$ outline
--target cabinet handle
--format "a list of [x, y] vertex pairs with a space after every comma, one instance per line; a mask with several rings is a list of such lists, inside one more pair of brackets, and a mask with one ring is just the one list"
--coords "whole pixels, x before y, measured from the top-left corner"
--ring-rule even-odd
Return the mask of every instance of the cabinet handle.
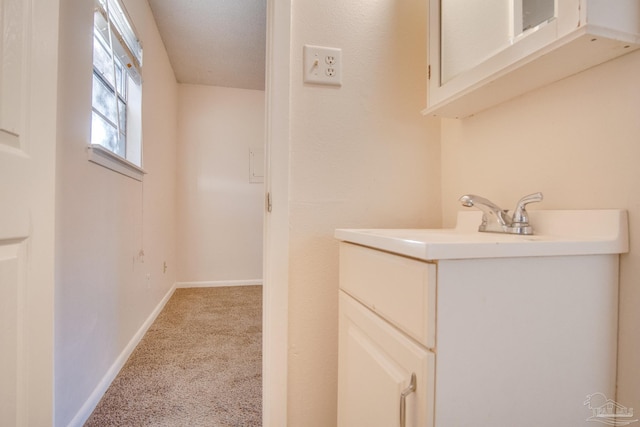
[[416, 391], [416, 384], [417, 382], [415, 373], [412, 374], [409, 386], [404, 390], [402, 392], [400, 398], [400, 427], [406, 427], [406, 397], [410, 394]]

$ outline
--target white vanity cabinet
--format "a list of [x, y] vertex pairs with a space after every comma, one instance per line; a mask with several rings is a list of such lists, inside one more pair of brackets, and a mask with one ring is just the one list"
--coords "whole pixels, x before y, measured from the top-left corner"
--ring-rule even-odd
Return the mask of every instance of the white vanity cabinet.
[[[522, 427], [591, 425], [592, 408], [583, 405], [589, 394], [600, 393], [615, 400], [618, 281], [618, 254], [628, 251], [626, 215], [611, 211], [581, 223], [593, 237], [516, 236], [460, 230], [336, 230], [340, 245], [338, 427], [490, 427], [512, 425]], [[414, 373], [417, 386], [402, 403], [401, 394], [407, 391]], [[402, 405], [406, 412], [405, 426], [399, 420]], [[573, 221], [573, 217], [560, 213], [558, 219]], [[543, 225], [546, 220], [531, 213], [532, 218]], [[581, 225], [568, 231], [581, 235]], [[606, 233], [604, 225], [619, 222]]]
[[[406, 426], [433, 426], [433, 413], [435, 314], [435, 265], [389, 254], [354, 245], [343, 243], [341, 247], [340, 290], [339, 375], [339, 402], [338, 425], [342, 427], [367, 427], [400, 425], [400, 406], [406, 406]], [[402, 392], [409, 387], [413, 373], [416, 377], [416, 391], [407, 395], [405, 403], [401, 401]]]
[[429, 5], [428, 38], [428, 82], [427, 107], [423, 113], [443, 117], [463, 118], [539, 87], [543, 86], [634, 50], [640, 48], [640, 2], [633, 0], [522, 0], [475, 2], [459, 0], [427, 0]]

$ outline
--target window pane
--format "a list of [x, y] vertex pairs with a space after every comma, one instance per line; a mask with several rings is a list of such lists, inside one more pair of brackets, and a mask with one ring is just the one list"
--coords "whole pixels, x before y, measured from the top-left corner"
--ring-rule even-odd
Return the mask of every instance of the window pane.
[[120, 122], [119, 124], [120, 128], [120, 132], [126, 135], [127, 117], [127, 110], [126, 112], [127, 107], [125, 103], [121, 100], [119, 98], [119, 106]]
[[[114, 76], [114, 63], [112, 62], [108, 27], [108, 24], [100, 13], [96, 12], [94, 18], [95, 19], [94, 28], [93, 62], [94, 67], [112, 87], [117, 87], [119, 92], [126, 100], [125, 83], [125, 75], [124, 66], [116, 54], [115, 57], [115, 79]], [[117, 44], [117, 38], [112, 41]]]
[[92, 129], [91, 140], [92, 144], [96, 144], [101, 145], [108, 149], [112, 150], [112, 147], [117, 147], [116, 129], [107, 122], [98, 114], [94, 111], [92, 114]]
[[103, 79], [109, 83], [113, 87], [118, 87], [118, 93], [126, 100], [126, 74], [124, 71], [124, 67], [117, 57], [115, 59], [115, 67], [116, 77], [114, 80], [113, 75], [114, 67], [107, 47], [100, 41], [97, 35], [94, 39], [94, 60], [93, 58], [94, 69], [102, 75]]
[[116, 80], [116, 84], [118, 92], [122, 97], [122, 98], [126, 100], [125, 81], [126, 74], [123, 71], [123, 66], [117, 58], [115, 62]]
[[93, 97], [92, 104], [93, 108], [102, 114], [115, 125], [117, 116], [115, 100], [115, 95], [112, 89], [110, 88], [94, 73], [93, 78]]
[[108, 50], [108, 45], [104, 45], [104, 41], [101, 41], [101, 36], [94, 36], [93, 59], [94, 68], [98, 70], [104, 77], [108, 82], [113, 82], [113, 67], [110, 54]]
[[103, 146], [118, 155], [124, 158], [126, 154], [124, 138], [118, 137], [116, 128], [106, 121], [98, 114], [94, 111], [92, 114], [92, 129], [91, 140], [92, 144], [97, 144]]

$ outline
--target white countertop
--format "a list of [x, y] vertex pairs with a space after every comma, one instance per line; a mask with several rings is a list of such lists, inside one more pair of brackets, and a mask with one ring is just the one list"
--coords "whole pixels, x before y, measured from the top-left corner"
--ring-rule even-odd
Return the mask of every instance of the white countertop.
[[477, 228], [481, 221], [482, 213], [478, 211], [461, 211], [458, 215], [457, 227], [453, 229], [337, 229], [334, 234], [337, 239], [423, 260], [490, 258], [546, 256], [605, 254], [628, 253], [628, 226], [626, 210], [539, 210], [530, 212], [530, 222], [534, 228], [534, 235], [524, 236], [496, 233], [478, 232]]

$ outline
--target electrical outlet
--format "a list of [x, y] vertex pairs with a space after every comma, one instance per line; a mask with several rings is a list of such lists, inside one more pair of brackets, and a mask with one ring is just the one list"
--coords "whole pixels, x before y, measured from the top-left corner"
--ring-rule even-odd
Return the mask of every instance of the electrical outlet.
[[335, 48], [307, 45], [304, 45], [304, 82], [325, 85], [341, 86], [341, 49]]

